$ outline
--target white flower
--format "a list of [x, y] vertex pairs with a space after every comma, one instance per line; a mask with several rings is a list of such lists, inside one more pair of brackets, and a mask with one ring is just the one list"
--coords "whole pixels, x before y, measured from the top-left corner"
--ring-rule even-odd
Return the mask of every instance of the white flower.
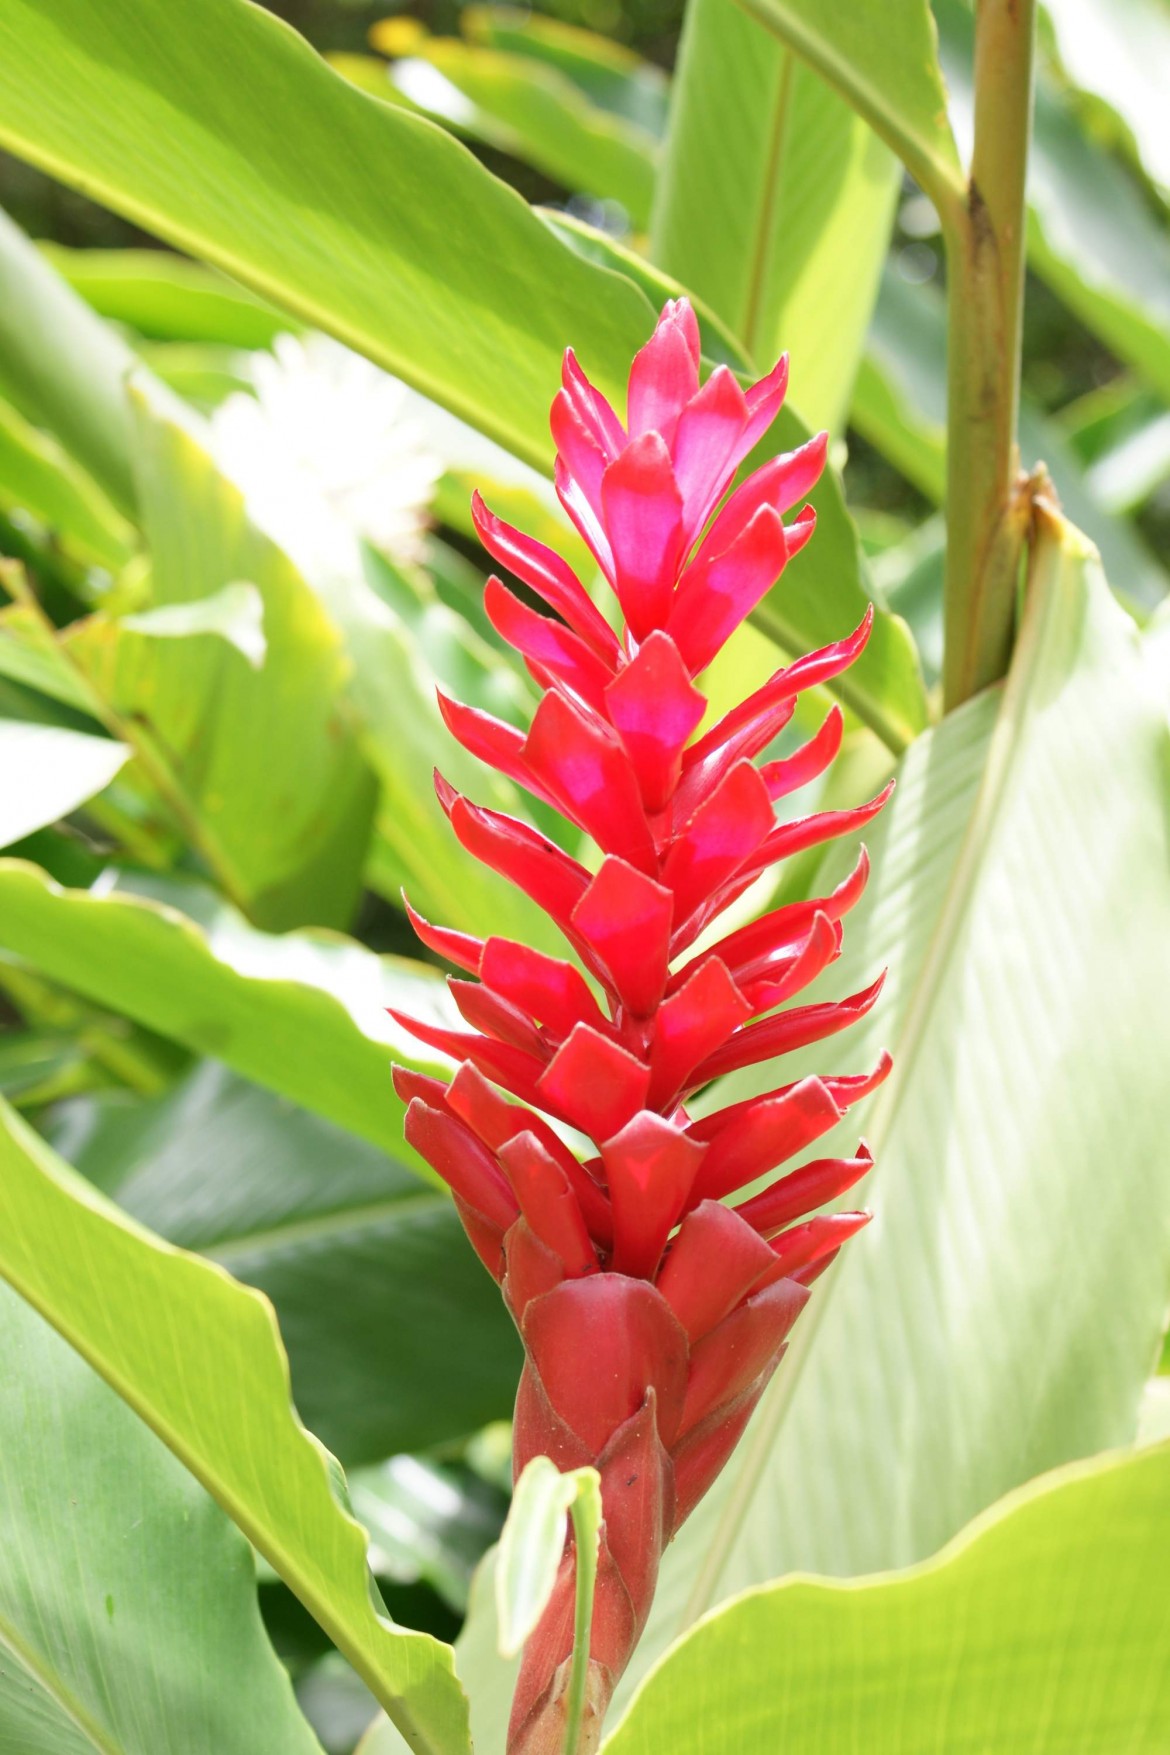
[[240, 488], [258, 522], [273, 533], [307, 574], [356, 571], [359, 536], [398, 560], [418, 559], [435, 488], [443, 467], [417, 417], [416, 400], [402, 383], [324, 334], [278, 335], [271, 351], [250, 355], [246, 366], [256, 393], [231, 395], [212, 417], [213, 447], [219, 464]]

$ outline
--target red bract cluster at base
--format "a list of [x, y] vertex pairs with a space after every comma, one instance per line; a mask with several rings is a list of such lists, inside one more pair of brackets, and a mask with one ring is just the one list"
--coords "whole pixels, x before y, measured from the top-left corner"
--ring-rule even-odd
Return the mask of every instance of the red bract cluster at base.
[[[545, 692], [527, 733], [444, 698], [445, 720], [459, 743], [560, 813], [596, 843], [602, 859], [591, 871], [528, 825], [478, 806], [437, 781], [454, 832], [469, 853], [520, 887], [559, 927], [578, 961], [413, 920], [422, 942], [476, 979], [449, 981], [466, 1032], [400, 1018], [418, 1039], [459, 1063], [449, 1082], [398, 1069], [408, 1140], [450, 1186], [473, 1246], [501, 1286], [526, 1348], [515, 1418], [515, 1471], [543, 1453], [564, 1469], [592, 1463], [601, 1471], [604, 1523], [591, 1646], [589, 1714], [596, 1727], [646, 1621], [662, 1549], [723, 1467], [777, 1364], [812, 1281], [866, 1217], [854, 1212], [808, 1217], [865, 1175], [869, 1155], [811, 1160], [735, 1206], [727, 1200], [809, 1148], [885, 1076], [806, 1078], [693, 1120], [687, 1099], [716, 1077], [840, 1032], [874, 1004], [881, 982], [836, 1003], [788, 1004], [840, 954], [842, 918], [864, 888], [866, 857], [832, 895], [783, 906], [713, 942], [706, 928], [774, 862], [862, 826], [885, 801], [778, 822], [775, 804], [825, 771], [840, 747], [839, 710], [793, 755], [756, 762], [793, 716], [798, 693], [838, 676], [865, 647], [871, 616], [849, 638], [791, 663], [699, 737], [707, 702], [694, 681], [814, 532], [811, 507], [785, 526], [781, 515], [806, 497], [824, 465], [824, 437], [767, 463], [729, 494], [737, 468], [774, 420], [786, 392], [786, 361], [745, 393], [724, 366], [699, 383], [699, 329], [688, 303], [670, 303], [631, 368], [626, 427], [568, 354], [552, 413], [558, 495], [613, 591], [623, 624], [616, 634], [562, 558], [474, 505], [485, 548], [555, 612], [542, 616], [493, 577], [486, 586], [486, 611]], [[569, 1543], [552, 1603], [527, 1647], [511, 1716], [511, 1755], [561, 1755], [576, 1562]], [[594, 1154], [580, 1160], [556, 1123], [589, 1137]]]

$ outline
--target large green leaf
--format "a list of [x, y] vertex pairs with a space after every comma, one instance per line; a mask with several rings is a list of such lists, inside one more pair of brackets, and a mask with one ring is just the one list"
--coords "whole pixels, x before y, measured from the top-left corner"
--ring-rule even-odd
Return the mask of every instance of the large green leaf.
[[77, 0], [4, 0], [0, 7], [0, 140], [13, 150], [358, 348], [541, 467], [550, 463], [547, 409], [568, 341], [588, 357], [606, 392], [618, 394], [629, 358], [647, 334], [652, 313], [635, 287], [578, 259], [521, 202], [440, 128], [351, 88], [279, 19], [240, 0], [203, 0], [198, 31], [166, 0], [123, 0], [115, 12]]
[[415, 1058], [411, 1041], [385, 1014], [388, 1005], [435, 1018], [444, 991], [437, 970], [398, 958], [382, 958], [341, 935], [308, 932], [271, 935], [258, 931], [211, 894], [164, 881], [152, 884], [162, 902], [141, 895], [62, 889], [32, 864], [0, 859], [0, 948], [73, 991], [230, 1066], [241, 1074], [285, 1096], [430, 1175], [402, 1144], [402, 1109], [390, 1082], [390, 1060]]
[[5, 1365], [0, 1388], [0, 1745], [18, 1755], [311, 1755], [319, 1751], [265, 1635], [256, 1605], [254, 1565], [248, 1545], [187, 1472], [129, 1409], [23, 1300], [6, 1286], [0, 1289], [0, 1339]]
[[131, 751], [122, 743], [57, 726], [0, 718], [0, 774], [4, 775], [0, 798], [0, 845], [7, 846], [70, 813], [109, 783], [126, 762]]
[[[888, 270], [883, 277], [865, 357], [855, 390], [851, 418], [857, 429], [931, 499], [941, 503], [945, 485], [946, 356], [947, 327], [944, 303], [937, 291], [926, 286], [913, 286]], [[1168, 576], [1132, 527], [1101, 504], [1061, 428], [1025, 400], [1020, 411], [1020, 444], [1025, 464], [1046, 463], [1068, 516], [1089, 534], [1100, 550], [1112, 585], [1126, 599], [1145, 606], [1158, 602], [1167, 592]]]
[[841, 91], [851, 104], [899, 155], [920, 184], [930, 192], [940, 206], [962, 194], [962, 174], [948, 118], [933, 18], [927, 0], [899, 0], [896, 6], [859, 6], [848, 0], [743, 0], [747, 10]]
[[0, 1272], [94, 1366], [202, 1482], [315, 1616], [417, 1750], [437, 1755], [461, 1755], [469, 1749], [466, 1700], [455, 1678], [451, 1650], [428, 1636], [393, 1627], [379, 1609], [365, 1566], [365, 1536], [343, 1504], [338, 1466], [301, 1425], [289, 1399], [287, 1366], [269, 1303], [210, 1263], [162, 1244], [118, 1213], [5, 1106], [0, 1106]]
[[792, 353], [792, 394], [803, 415], [812, 425], [841, 429], [888, 242], [898, 175], [896, 160], [839, 94], [731, 0], [695, 0], [688, 6], [674, 81], [667, 150], [658, 184], [651, 241], [654, 259], [713, 306], [759, 364], [767, 366], [786, 348]]
[[384, 1152], [206, 1061], [164, 1097], [138, 1105], [87, 1100], [65, 1110], [52, 1137], [64, 1155], [129, 1214], [172, 1243], [207, 1255], [272, 1299], [289, 1354], [294, 1398], [306, 1423], [346, 1465], [450, 1442], [509, 1412], [521, 1364], [513, 1327], [492, 1282], [467, 1243], [446, 1189], [422, 1186], [417, 1175]]
[[[1024, 626], [1007, 689], [979, 697], [914, 746], [903, 762], [899, 787], [870, 840], [875, 867], [866, 896], [847, 924], [844, 957], [822, 984], [825, 995], [851, 991], [889, 964], [886, 994], [840, 1055], [810, 1050], [786, 1063], [783, 1076], [870, 1065], [882, 1043], [895, 1055], [892, 1079], [835, 1137], [845, 1150], [865, 1134], [879, 1166], [867, 1197], [876, 1219], [816, 1293], [786, 1361], [731, 1464], [666, 1554], [645, 1659], [723, 1597], [796, 1568], [847, 1575], [912, 1562], [933, 1551], [989, 1503], [1043, 1468], [1131, 1439], [1170, 1284], [1170, 1181], [1163, 1143], [1170, 1116], [1164, 1069], [1170, 1038], [1164, 997], [1170, 977], [1170, 884], [1167, 880], [1166, 778], [1170, 741], [1164, 697], [1152, 686], [1138, 632], [1106, 590], [1094, 552], [1053, 514], [1043, 513]], [[746, 1074], [724, 1084], [718, 1099], [747, 1094]], [[775, 1067], [755, 1076], [755, 1089], [775, 1085]]]
[[567, 75], [535, 58], [448, 37], [423, 37], [412, 44], [410, 56], [392, 67], [389, 73], [398, 89], [436, 118], [515, 155], [571, 190], [619, 202], [636, 229], [646, 226], [653, 193], [658, 142], [641, 128], [591, 102]]
[[1170, 1667], [1166, 1662], [1166, 1578], [1170, 1508], [1170, 1447], [1071, 1468], [1015, 1494], [967, 1531], [937, 1559], [902, 1575], [844, 1586], [798, 1578], [744, 1596], [697, 1627], [648, 1678], [621, 1727], [605, 1744], [607, 1755], [768, 1755], [781, 1748], [795, 1755], [927, 1755], [1026, 1750], [1040, 1755], [1160, 1755], [1170, 1739]]
[[266, 655], [258, 670], [220, 637], [161, 639], [144, 636], [142, 620], [129, 629], [112, 618], [96, 618], [66, 635], [66, 649], [119, 719], [136, 725], [180, 801], [183, 812], [232, 896], [268, 925], [346, 924], [356, 899], [377, 789], [340, 700], [350, 669], [341, 638], [289, 556], [249, 520], [239, 494], [219, 471], [197, 438], [135, 391], [135, 455], [139, 502], [150, 552], [153, 607], [194, 606], [236, 582], [247, 582], [261, 595]]

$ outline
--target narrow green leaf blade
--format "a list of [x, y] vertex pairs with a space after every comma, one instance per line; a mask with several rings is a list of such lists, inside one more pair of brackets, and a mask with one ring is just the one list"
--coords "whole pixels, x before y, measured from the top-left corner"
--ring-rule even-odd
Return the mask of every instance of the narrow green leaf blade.
[[1170, 1514], [1170, 1446], [1133, 1457], [1114, 1457], [1061, 1471], [1004, 1500], [935, 1559], [901, 1575], [843, 1585], [799, 1577], [743, 1596], [701, 1623], [648, 1677], [623, 1723], [604, 1743], [608, 1755], [771, 1755], [779, 1747], [799, 1755], [935, 1755], [935, 1751], [1030, 1750], [1049, 1755], [1160, 1755], [1170, 1737], [1170, 1669], [1165, 1662], [1167, 1525]]
[[901, 0], [897, 7], [860, 7], [848, 0], [742, 0], [748, 11], [841, 91], [851, 104], [902, 158], [913, 175], [940, 205], [963, 191], [957, 150], [949, 123], [933, 18], [926, 0]]
[[0, 1272], [106, 1379], [202, 1482], [313, 1613], [416, 1749], [435, 1755], [460, 1755], [469, 1750], [466, 1700], [455, 1678], [451, 1650], [428, 1636], [392, 1627], [379, 1611], [369, 1586], [363, 1533], [338, 1495], [338, 1470], [329, 1455], [302, 1427], [289, 1400], [287, 1364], [268, 1302], [211, 1264], [160, 1243], [116, 1212], [6, 1106], [0, 1106]]
[[791, 394], [809, 424], [841, 431], [889, 236], [899, 175], [895, 158], [840, 95], [732, 0], [694, 0], [688, 8], [673, 87], [670, 129], [655, 205], [650, 247], [655, 260], [709, 303], [765, 370], [786, 349], [792, 355]]

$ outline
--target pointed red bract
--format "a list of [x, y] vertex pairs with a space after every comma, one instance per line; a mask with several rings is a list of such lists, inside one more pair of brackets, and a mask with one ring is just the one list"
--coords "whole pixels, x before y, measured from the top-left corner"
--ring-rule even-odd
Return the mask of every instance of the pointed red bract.
[[[595, 591], [552, 550], [500, 521], [475, 496], [474, 524], [488, 552], [546, 606], [547, 614], [492, 577], [484, 601], [492, 626], [520, 654], [543, 694], [528, 731], [442, 697], [444, 720], [461, 745], [568, 821], [564, 847], [525, 821], [477, 806], [437, 776], [436, 792], [464, 849], [524, 892], [557, 926], [577, 959], [411, 919], [426, 947], [472, 979], [449, 978], [466, 1030], [398, 1016], [423, 1044], [458, 1063], [450, 1079], [399, 1069], [408, 1140], [449, 1185], [473, 1246], [501, 1286], [526, 1348], [514, 1423], [515, 1469], [542, 1453], [564, 1469], [591, 1462], [600, 1472], [604, 1515], [589, 1656], [588, 1707], [595, 1721], [604, 1710], [648, 1615], [662, 1549], [723, 1467], [774, 1372], [809, 1289], [867, 1215], [819, 1212], [869, 1172], [869, 1152], [799, 1162], [890, 1070], [884, 1055], [871, 1074], [806, 1076], [720, 1106], [712, 1080], [835, 1035], [875, 1004], [881, 980], [843, 1000], [828, 987], [842, 944], [842, 921], [864, 892], [867, 857], [831, 892], [784, 904], [719, 936], [708, 928], [774, 863], [862, 829], [889, 794], [849, 810], [793, 812], [784, 801], [821, 778], [841, 748], [845, 719], [834, 706], [816, 731], [782, 744], [802, 692], [834, 681], [864, 650], [874, 618], [820, 650], [795, 659], [704, 731], [703, 672], [812, 536], [816, 516], [806, 504], [825, 463], [825, 434], [735, 481], [784, 400], [788, 361], [746, 389], [724, 365], [703, 378], [698, 324], [687, 300], [672, 301], [631, 367], [625, 425], [568, 350], [551, 413], [557, 494], [598, 565]], [[560, 1755], [577, 1563], [569, 1540], [547, 1610], [526, 1648], [513, 1705], [508, 1755]]]

